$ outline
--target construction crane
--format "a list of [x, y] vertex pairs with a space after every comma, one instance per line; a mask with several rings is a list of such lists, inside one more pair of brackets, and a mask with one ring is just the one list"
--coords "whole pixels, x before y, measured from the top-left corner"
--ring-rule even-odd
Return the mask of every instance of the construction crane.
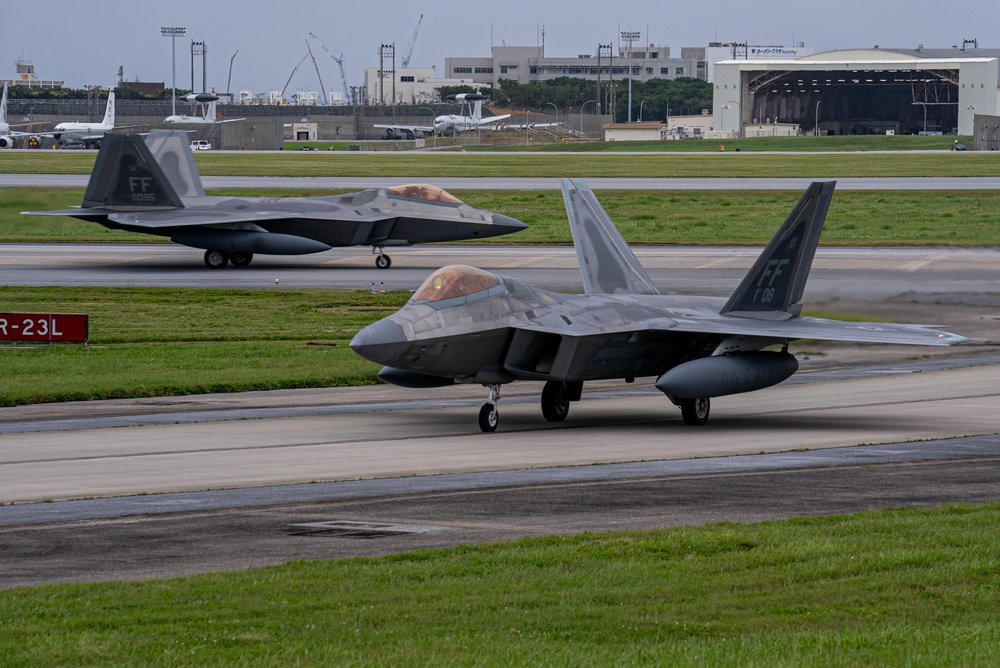
[[407, 68], [414, 49], [416, 44], [417, 37], [423, 20], [423, 14], [421, 14], [408, 44], [404, 52], [401, 62], [401, 68]]
[[305, 60], [309, 57], [309, 53], [306, 53], [298, 63], [293, 69], [281, 92], [281, 97], [284, 98], [285, 93], [293, 77], [299, 68]]
[[319, 81], [320, 88], [323, 98], [324, 105], [328, 103], [327, 98], [327, 94], [322, 79], [318, 65], [309, 45], [308, 40], [306, 40], [306, 44], [309, 57], [311, 58]]
[[344, 94], [344, 104], [350, 99], [350, 92], [346, 77], [344, 65], [344, 57], [343, 53], [325, 42], [310, 31], [309, 36], [317, 42], [321, 49], [327, 53], [338, 65], [341, 77], [341, 81]]

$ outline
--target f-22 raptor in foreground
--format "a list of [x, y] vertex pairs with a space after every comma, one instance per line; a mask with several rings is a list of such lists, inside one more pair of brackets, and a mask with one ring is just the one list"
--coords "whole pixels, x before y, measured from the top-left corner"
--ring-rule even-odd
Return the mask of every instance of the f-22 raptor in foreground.
[[362, 357], [386, 366], [379, 374], [386, 381], [406, 387], [427, 388], [457, 383], [480, 383], [489, 388], [489, 398], [480, 411], [479, 422], [482, 431], [493, 432], [498, 424], [497, 406], [501, 385], [517, 380], [543, 380], [541, 407], [545, 420], [562, 422], [567, 416], [570, 402], [579, 400], [585, 380], [656, 377], [655, 386], [680, 408], [685, 424], [703, 425], [709, 416], [710, 398], [767, 388], [789, 378], [798, 368], [797, 359], [787, 351], [791, 340], [810, 339], [946, 346], [963, 342], [966, 338], [922, 325], [846, 322], [801, 316], [801, 299], [836, 182], [812, 183], [730, 298], [661, 295], [585, 182], [563, 180], [562, 189], [585, 287], [585, 295], [560, 294], [529, 287], [508, 278], [467, 266], [448, 266], [433, 273], [399, 311], [361, 330], [349, 344]]
[[176, 243], [205, 250], [204, 263], [213, 268], [249, 265], [254, 254], [295, 255], [322, 252], [338, 246], [369, 245], [377, 255], [375, 266], [386, 270], [392, 262], [383, 250], [388, 246], [406, 246], [416, 243], [476, 239], [512, 233], [528, 226], [513, 218], [470, 207], [437, 186], [422, 184], [370, 189], [350, 194], [303, 198], [263, 198], [206, 196], [184, 131], [154, 130], [144, 139], [138, 135], [105, 135], [80, 209], [22, 212], [37, 215], [61, 215], [96, 222], [108, 228], [168, 237]]

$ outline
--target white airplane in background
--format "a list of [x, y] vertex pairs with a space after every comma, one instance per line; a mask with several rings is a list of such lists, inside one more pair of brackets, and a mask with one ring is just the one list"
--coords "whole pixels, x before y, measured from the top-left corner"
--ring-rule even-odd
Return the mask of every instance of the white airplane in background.
[[[58, 124], [49, 132], [25, 132], [11, 133], [17, 136], [28, 136], [28, 145], [32, 147], [41, 146], [39, 137], [47, 137], [55, 139], [58, 145], [64, 146], [72, 142], [83, 142], [88, 148], [94, 145], [98, 145], [105, 135], [115, 129], [115, 93], [113, 89], [109, 93], [104, 119], [100, 123], [84, 122], [62, 122]], [[119, 126], [120, 129], [135, 126]]]
[[423, 126], [374, 124], [374, 127], [386, 129], [386, 139], [392, 139], [406, 138], [411, 140], [417, 136], [456, 134], [463, 132], [480, 129], [493, 129], [501, 121], [512, 115], [506, 114], [482, 118], [482, 103], [488, 98], [480, 93], [462, 93], [448, 97], [463, 104], [463, 111], [465, 103], [474, 104], [470, 116], [452, 114], [436, 116], [433, 126]]
[[179, 114], [169, 116], [163, 120], [165, 123], [172, 124], [184, 123], [189, 124], [204, 124], [230, 122], [244, 120], [246, 118], [238, 118], [221, 120], [217, 118], [216, 106], [217, 102], [220, 98], [216, 95], [207, 93], [195, 94], [192, 93], [180, 99], [188, 102], [200, 104], [202, 107], [202, 115], [185, 115]]
[[10, 126], [7, 120], [7, 111], [8, 85], [5, 83], [0, 101], [0, 148], [12, 148], [13, 144], [13, 138], [8, 134], [10, 131]]

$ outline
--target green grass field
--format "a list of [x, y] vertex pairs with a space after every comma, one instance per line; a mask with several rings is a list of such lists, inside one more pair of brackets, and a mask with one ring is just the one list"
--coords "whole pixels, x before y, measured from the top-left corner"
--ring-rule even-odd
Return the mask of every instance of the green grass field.
[[0, 591], [0, 666], [348, 665], [365, 666], [517, 665], [522, 666], [988, 666], [1000, 663], [1000, 618], [995, 611], [1000, 589], [1000, 504], [915, 510], [895, 510], [747, 525], [724, 524], [663, 530], [541, 538], [381, 557], [325, 562], [297, 562], [282, 566], [149, 582], [60, 585]]
[[[934, 245], [989, 246], [1000, 244], [1000, 227], [995, 223], [1000, 206], [1000, 192], [989, 190], [957, 191], [840, 191], [835, 194], [823, 235], [823, 245]], [[608, 191], [596, 193], [629, 243], [659, 245], [677, 244], [738, 245], [762, 245], [770, 238], [802, 193], [795, 191]], [[67, 188], [0, 188], [0, 242], [44, 241], [130, 243], [165, 242], [163, 238], [105, 229], [98, 225], [69, 218], [22, 216], [20, 211], [65, 208], [80, 204], [83, 190]], [[529, 224], [530, 228], [517, 234], [476, 241], [495, 244], [572, 244], [560, 191], [457, 191], [452, 193], [473, 206], [512, 216]], [[323, 190], [228, 190], [215, 190], [212, 194], [259, 196], [311, 196], [331, 193]]]
[[[650, 153], [641, 142], [635, 147], [620, 145], [615, 153], [588, 151], [554, 154], [544, 151], [514, 154], [508, 151], [481, 151], [383, 152], [377, 153], [330, 151], [303, 152], [282, 151], [247, 154], [236, 152], [202, 152], [194, 157], [202, 176], [341, 176], [374, 177], [397, 176], [404, 180], [454, 176], [477, 177], [644, 177], [648, 178], [721, 177], [747, 177], [752, 176], [826, 178], [851, 177], [1000, 176], [1000, 157], [996, 153], [943, 151], [928, 153], [909, 151], [898, 153], [862, 152], [823, 153], [809, 152], [763, 152], [743, 143], [737, 153], [735, 145], [725, 144], [733, 150], [665, 153]], [[0, 171], [7, 173], [90, 174], [96, 157], [94, 152], [46, 151], [5, 154], [0, 158]]]
[[351, 337], [365, 325], [396, 310], [410, 297], [408, 292], [371, 293], [364, 291], [326, 290], [229, 290], [154, 288], [36, 288], [0, 286], [0, 311], [89, 313], [91, 345], [3, 345], [0, 350], [4, 372], [0, 377], [0, 406], [58, 401], [181, 395], [197, 393], [372, 384], [380, 367], [355, 355], [347, 345]]

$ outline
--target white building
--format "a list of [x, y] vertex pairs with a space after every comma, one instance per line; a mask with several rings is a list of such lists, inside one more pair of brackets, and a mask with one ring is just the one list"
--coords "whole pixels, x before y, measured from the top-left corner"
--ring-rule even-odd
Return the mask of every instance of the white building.
[[436, 72], [435, 68], [402, 68], [381, 70], [375, 67], [365, 69], [365, 80], [368, 102], [372, 104], [428, 104], [440, 101], [439, 88], [443, 86], [474, 85], [472, 78], [459, 78], [441, 79], [435, 78]]

